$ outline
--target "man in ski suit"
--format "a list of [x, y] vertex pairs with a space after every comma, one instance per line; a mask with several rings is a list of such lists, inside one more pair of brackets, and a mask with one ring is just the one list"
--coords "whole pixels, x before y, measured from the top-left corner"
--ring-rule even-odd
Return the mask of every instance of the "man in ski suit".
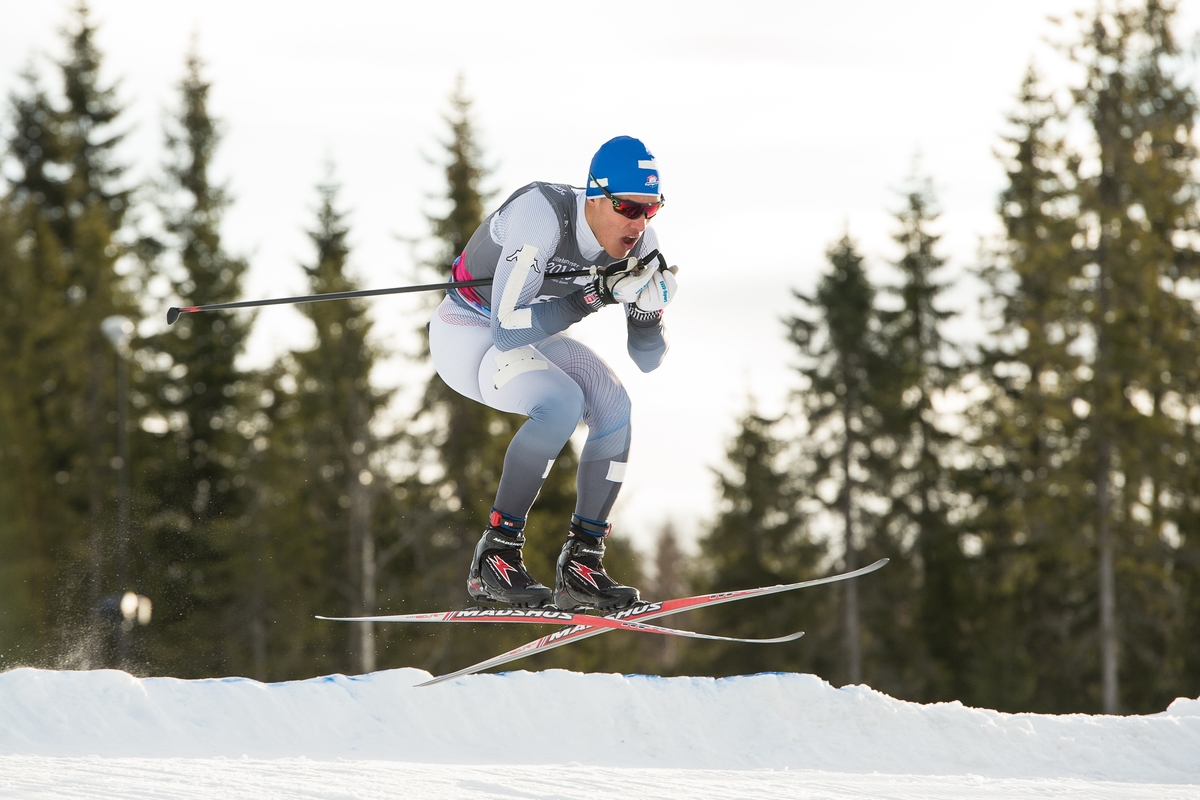
[[[468, 589], [471, 598], [530, 608], [552, 604], [570, 610], [624, 608], [640, 600], [638, 591], [609, 578], [602, 563], [611, 509], [623, 481], [630, 445], [630, 399], [616, 375], [593, 350], [563, 334], [569, 326], [608, 305], [621, 304], [626, 317], [628, 354], [644, 373], [658, 368], [668, 348], [661, 314], [676, 292], [674, 272], [662, 258], [646, 258], [657, 250], [657, 237], [648, 222], [664, 204], [654, 157], [640, 140], [622, 135], [603, 144], [592, 159], [585, 189], [536, 181], [516, 191], [482, 223], [452, 267], [455, 282], [492, 277], [492, 285], [449, 290], [430, 321], [430, 349], [437, 372], [454, 391], [496, 409], [528, 416], [508, 447], [493, 510], [470, 566]], [[521, 557], [526, 517], [555, 459], [582, 419], [589, 431], [577, 472], [577, 503], [557, 566], [554, 592], [531, 577]], [[561, 272], [593, 269], [593, 274], [577, 277], [554, 277]]]

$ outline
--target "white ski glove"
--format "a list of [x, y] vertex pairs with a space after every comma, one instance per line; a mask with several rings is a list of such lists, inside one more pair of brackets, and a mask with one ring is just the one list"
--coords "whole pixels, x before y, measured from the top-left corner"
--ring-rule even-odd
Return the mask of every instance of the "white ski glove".
[[638, 295], [636, 305], [640, 310], [649, 312], [663, 309], [673, 300], [677, 292], [677, 283], [675, 275], [678, 271], [677, 265], [672, 267], [656, 269], [650, 280]]
[[629, 257], [623, 261], [615, 262], [604, 269], [587, 287], [584, 294], [584, 302], [595, 310], [615, 303], [634, 303], [643, 289], [653, 277], [655, 271], [646, 266], [640, 266], [637, 257]]

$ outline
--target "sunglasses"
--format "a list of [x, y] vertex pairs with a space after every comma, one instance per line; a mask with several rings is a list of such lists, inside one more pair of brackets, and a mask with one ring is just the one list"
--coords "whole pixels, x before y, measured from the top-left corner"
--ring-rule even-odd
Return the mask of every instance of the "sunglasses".
[[660, 198], [659, 202], [645, 204], [622, 198], [615, 197], [589, 173], [589, 178], [612, 203], [614, 211], [622, 216], [634, 221], [644, 215], [648, 219], [653, 218], [665, 203], [665, 197]]

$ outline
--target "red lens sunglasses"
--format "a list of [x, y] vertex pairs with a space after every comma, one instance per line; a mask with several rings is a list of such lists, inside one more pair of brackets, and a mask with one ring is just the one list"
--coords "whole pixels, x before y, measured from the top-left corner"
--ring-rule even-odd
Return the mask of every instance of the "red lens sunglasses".
[[612, 203], [614, 211], [622, 216], [631, 220], [636, 220], [644, 214], [647, 219], [653, 218], [665, 203], [665, 196], [655, 203], [643, 204], [630, 200], [616, 197], [609, 193], [606, 188], [599, 183], [590, 172], [588, 177]]

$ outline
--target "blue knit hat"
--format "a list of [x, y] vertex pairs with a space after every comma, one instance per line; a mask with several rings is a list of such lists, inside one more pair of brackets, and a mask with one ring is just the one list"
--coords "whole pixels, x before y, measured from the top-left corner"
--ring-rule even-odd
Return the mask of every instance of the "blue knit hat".
[[587, 182], [586, 197], [591, 198], [603, 197], [601, 186], [614, 195], [660, 195], [660, 184], [657, 166], [653, 155], [640, 140], [627, 136], [618, 136], [603, 144], [593, 157], [589, 169], [590, 176]]

